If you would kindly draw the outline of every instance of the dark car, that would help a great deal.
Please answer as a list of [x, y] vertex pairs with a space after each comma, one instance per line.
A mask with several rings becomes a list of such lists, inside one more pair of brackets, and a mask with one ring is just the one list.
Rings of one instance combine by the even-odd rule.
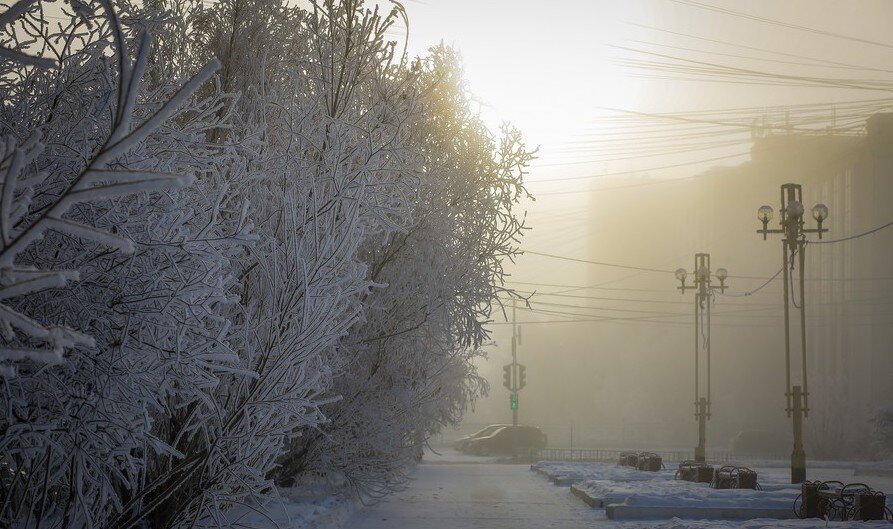
[[520, 450], [538, 450], [544, 448], [547, 444], [547, 437], [539, 428], [531, 426], [507, 426], [496, 429], [493, 433], [470, 440], [466, 446], [466, 452], [479, 455], [504, 454], [513, 454], [516, 448]]
[[465, 451], [469, 442], [474, 439], [492, 434], [497, 430], [503, 427], [511, 425], [505, 424], [492, 424], [474, 433], [460, 438], [456, 440], [454, 445], [457, 450], [461, 451]]

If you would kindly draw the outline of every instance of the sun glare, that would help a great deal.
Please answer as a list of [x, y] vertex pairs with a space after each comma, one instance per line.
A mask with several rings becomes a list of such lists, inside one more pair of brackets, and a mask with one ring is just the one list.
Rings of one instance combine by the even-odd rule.
[[603, 2], [562, 2], [559, 7], [543, 2], [516, 2], [501, 0], [482, 3], [469, 0], [449, 2], [449, 10], [444, 3], [412, 3], [407, 5], [413, 22], [410, 33], [410, 48], [413, 54], [423, 54], [426, 47], [441, 40], [456, 47], [462, 52], [469, 85], [482, 104], [482, 111], [491, 127], [507, 121], [521, 128], [532, 145], [557, 144], [579, 134], [584, 127], [591, 126], [601, 107], [634, 107], [638, 88], [611, 60], [610, 42], [616, 41], [623, 29], [623, 18], [631, 13], [623, 4]]

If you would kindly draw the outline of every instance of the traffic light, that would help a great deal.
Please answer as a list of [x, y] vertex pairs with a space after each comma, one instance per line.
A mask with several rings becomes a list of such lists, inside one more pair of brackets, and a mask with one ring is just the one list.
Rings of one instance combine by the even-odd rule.
[[519, 383], [518, 388], [519, 390], [525, 387], [526, 385], [526, 366], [522, 365], [519, 364]]
[[511, 389], [511, 364], [509, 364], [504, 366], [504, 380], [503, 384], [507, 389]]
[[517, 393], [512, 393], [510, 399], [510, 406], [512, 410], [517, 410], [518, 408], [518, 397]]

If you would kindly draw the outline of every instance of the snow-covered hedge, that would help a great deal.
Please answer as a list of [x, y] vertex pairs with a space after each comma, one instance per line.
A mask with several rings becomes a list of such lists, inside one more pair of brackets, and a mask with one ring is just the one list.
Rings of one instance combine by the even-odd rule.
[[400, 488], [405, 470], [430, 434], [453, 422], [487, 385], [473, 370], [492, 301], [501, 290], [503, 260], [514, 256], [524, 224], [515, 207], [525, 191], [520, 180], [531, 156], [514, 129], [492, 136], [472, 110], [456, 53], [443, 45], [411, 61], [384, 35], [405, 14], [399, 5], [387, 13], [355, 1], [321, 1], [309, 12], [272, 0], [223, 0], [209, 9], [199, 0], [148, 1], [145, 6], [69, 0], [62, 23], [46, 20], [42, 0], [22, 0], [0, 14], [0, 85], [5, 93], [0, 119], [0, 440], [0, 526], [161, 527], [223, 524], [225, 511], [236, 505], [259, 505], [276, 480], [291, 484], [326, 476], [366, 499]]

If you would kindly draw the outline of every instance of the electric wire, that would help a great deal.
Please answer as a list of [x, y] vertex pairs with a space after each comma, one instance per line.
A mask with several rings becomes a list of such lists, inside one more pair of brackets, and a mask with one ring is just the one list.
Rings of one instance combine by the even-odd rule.
[[[861, 238], [880, 231], [893, 225], [893, 221], [864, 232], [843, 238], [834, 240], [804, 241], [804, 245], [819, 244], [830, 244], [844, 242]], [[750, 296], [764, 288], [775, 279], [783, 272], [784, 268], [783, 266], [771, 277], [764, 283], [755, 289], [741, 294], [725, 293], [721, 293], [721, 295], [732, 297], [743, 297]], [[791, 268], [793, 271], [793, 259], [797, 252], [796, 248], [791, 255]], [[796, 302], [794, 302], [794, 306], [797, 307]], [[790, 280], [793, 281], [793, 275]]]
[[671, 62], [651, 61], [628, 58], [620, 58], [615, 61], [620, 65], [653, 72], [680, 73], [705, 76], [707, 80], [714, 81], [723, 78], [740, 83], [747, 83], [752, 80], [772, 84], [841, 88], [871, 91], [893, 92], [893, 84], [887, 81], [878, 81], [867, 79], [830, 78], [770, 72], [747, 68], [731, 66], [629, 47], [613, 45], [615, 49], [665, 60]]
[[[579, 180], [623, 175], [640, 174], [648, 172], [696, 165], [710, 162], [742, 157], [750, 153], [749, 149], [748, 151], [734, 154], [708, 158], [674, 164], [652, 167], [641, 169], [617, 171], [592, 175], [553, 178], [541, 180], [537, 179], [528, 180], [524, 183], [548, 183], [553, 182]], [[695, 176], [688, 176], [683, 179], [693, 178]], [[591, 161], [587, 161], [582, 163], [594, 163]], [[544, 164], [539, 167], [547, 166]]]
[[806, 241], [806, 244], [831, 244], [849, 241], [861, 238], [872, 234], [882, 230], [891, 226], [893, 226], [893, 221], [877, 227], [865, 232], [850, 236], [839, 239], [831, 240], [826, 240]]
[[784, 267], [782, 267], [762, 284], [758, 287], [750, 291], [742, 293], [720, 293], [720, 295], [731, 297], [747, 297], [752, 295], [758, 292], [767, 286], [773, 281], [784, 271]]
[[809, 27], [759, 16], [692, 0], [669, 0], [675, 3], [688, 6], [711, 11], [727, 15], [782, 27], [789, 29], [793, 29], [818, 35], [824, 36], [887, 48], [893, 49], [893, 44], [886, 43], [839, 33]]
[[[596, 261], [577, 258], [529, 250], [524, 250], [523, 253], [561, 260], [586, 264], [647, 272], [664, 273], [675, 274], [675, 270], [663, 269], [619, 264], [600, 261]], [[762, 280], [767, 278], [759, 276], [735, 275], [730, 275], [729, 278], [740, 279], [745, 279]]]
[[529, 250], [525, 250], [523, 253], [555, 259], [601, 266], [625, 269], [650, 272], [667, 273], [675, 273], [671, 270], [644, 267], [632, 266], [606, 262], [594, 261], [546, 253]]
[[822, 59], [779, 51], [770, 49], [751, 46], [739, 43], [708, 38], [703, 36], [695, 35], [634, 22], [626, 21], [625, 24], [642, 28], [658, 32], [711, 43], [742, 49], [761, 52], [773, 55], [795, 58], [808, 61], [848, 67], [870, 71], [878, 71], [878, 69], [860, 66], [849, 63], [840, 62], [827, 59]]

